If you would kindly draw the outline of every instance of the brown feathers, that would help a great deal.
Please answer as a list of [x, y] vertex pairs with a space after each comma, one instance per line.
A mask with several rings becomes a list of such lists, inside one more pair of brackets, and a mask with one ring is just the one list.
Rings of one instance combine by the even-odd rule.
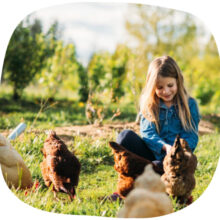
[[163, 163], [165, 173], [163, 174], [161, 178], [165, 184], [166, 186], [166, 190], [168, 194], [173, 196], [174, 197], [176, 196], [180, 203], [186, 202], [195, 186], [195, 180], [194, 175], [197, 164], [197, 159], [195, 155], [193, 154], [186, 141], [178, 136], [177, 137], [174, 144], [174, 145], [171, 149], [171, 150], [166, 156]]
[[126, 197], [126, 196], [133, 188], [134, 181], [139, 175], [143, 173], [145, 165], [152, 164], [153, 168], [156, 172], [158, 172], [158, 168], [154, 165], [153, 166], [152, 162], [133, 153], [129, 151], [122, 146], [118, 144], [115, 142], [109, 142], [109, 146], [112, 148], [114, 156], [115, 166], [114, 164], [114, 169], [119, 173], [117, 190], [119, 194], [122, 198]]
[[75, 192], [75, 187], [78, 185], [80, 169], [81, 167], [80, 163], [73, 153], [70, 152], [64, 142], [58, 137], [54, 131], [50, 131], [48, 136], [45, 141], [44, 146], [42, 150], [44, 157], [43, 161], [40, 165], [45, 185], [49, 187], [53, 183], [53, 191], [58, 192], [60, 191], [69, 194], [71, 200], [74, 198]]

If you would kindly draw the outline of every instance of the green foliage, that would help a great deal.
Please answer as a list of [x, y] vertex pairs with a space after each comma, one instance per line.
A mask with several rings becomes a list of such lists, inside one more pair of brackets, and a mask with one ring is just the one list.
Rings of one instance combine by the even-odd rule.
[[[197, 57], [192, 58], [188, 63], [184, 65], [184, 71], [183, 71], [185, 79], [186, 84], [191, 94], [196, 97], [202, 106], [206, 106], [210, 109], [210, 113], [211, 111], [216, 112], [218, 112], [217, 109], [220, 103], [217, 98], [218, 96], [218, 92], [220, 85], [220, 77], [219, 72], [220, 64], [219, 59], [216, 55], [212, 55], [212, 51], [211, 53], [207, 53], [202, 57], [201, 58]], [[212, 106], [212, 110], [210, 108], [210, 106]]]
[[[44, 69], [48, 68], [48, 65], [54, 65], [53, 59], [49, 58], [55, 53], [55, 50], [61, 45], [58, 45], [58, 39], [60, 35], [59, 25], [57, 21], [53, 23], [45, 35], [42, 31], [42, 27], [41, 20], [36, 19], [30, 24], [29, 17], [20, 23], [15, 30], [11, 38], [7, 49], [5, 58], [3, 71], [4, 75], [4, 80], [13, 86], [14, 99], [19, 99], [21, 96], [25, 87], [27, 87], [30, 83], [35, 81], [35, 75], [39, 75], [43, 67]], [[67, 49], [65, 50], [70, 50], [69, 48]], [[44, 77], [42, 75], [42, 80]]]
[[[170, 9], [161, 8], [153, 6], [139, 5], [130, 5], [126, 22], [126, 28], [132, 38], [131, 38], [136, 44], [136, 53], [144, 54], [144, 59], [152, 60], [152, 58], [166, 54], [174, 53], [176, 59], [180, 58], [185, 59], [189, 57], [185, 56], [183, 52], [187, 52], [191, 58], [193, 52], [198, 52], [197, 35], [197, 27], [195, 22], [192, 16], [186, 13], [183, 13]], [[182, 17], [177, 22], [178, 17]], [[190, 45], [191, 50], [188, 51]]]
[[220, 67], [218, 52], [214, 38], [211, 35], [208, 43], [201, 43], [201, 39], [205, 33], [203, 27], [196, 22], [196, 18], [189, 14], [177, 11], [151, 6], [130, 4], [126, 21], [126, 28], [129, 36], [128, 41], [124, 44], [118, 44], [113, 54], [105, 51], [94, 52], [89, 61], [88, 66], [84, 66], [78, 61], [76, 56], [77, 52], [74, 44], [69, 44], [65, 45], [61, 38], [61, 30], [58, 21], [54, 21], [47, 32], [43, 35], [41, 21], [37, 18], [32, 24], [28, 21], [19, 24], [14, 33], [9, 44], [5, 59], [3, 73], [5, 82], [9, 83], [13, 86], [14, 94], [14, 98], [19, 98], [24, 90], [29, 84], [39, 86], [40, 90], [44, 91], [43, 97], [48, 97], [53, 100], [60, 96], [59, 91], [62, 91], [76, 94], [78, 100], [84, 103], [88, 101], [89, 94], [100, 101], [101, 105], [108, 106], [113, 101], [118, 103], [126, 97], [130, 103], [134, 103], [137, 113], [139, 110], [139, 97], [145, 82], [147, 71], [149, 64], [155, 57], [167, 54], [173, 57], [179, 65], [183, 73], [186, 87], [190, 94], [197, 98], [205, 112], [212, 112], [219, 113], [220, 102], [218, 89], [220, 85], [219, 71]]
[[105, 52], [96, 53], [92, 56], [88, 66], [89, 84], [90, 93], [92, 96], [94, 92], [98, 94], [102, 94], [107, 92], [111, 93], [111, 100], [115, 102], [124, 95], [124, 82], [126, 77], [127, 69], [127, 63], [130, 50], [127, 46], [123, 45], [118, 45], [114, 53], [111, 56], [109, 53]]
[[90, 92], [91, 93], [95, 92], [94, 91], [99, 93], [103, 91], [104, 89], [109, 87], [110, 79], [108, 76], [109, 72], [109, 66], [110, 58], [110, 54], [106, 52], [105, 53], [99, 52], [101, 53], [96, 53], [92, 56], [88, 65], [89, 86]]
[[[36, 94], [33, 93], [33, 88], [27, 89], [23, 97], [19, 101], [15, 101], [11, 98], [12, 96], [10, 91], [6, 92], [7, 89], [4, 87], [2, 91], [0, 88], [0, 130], [8, 129], [16, 127], [20, 122], [24, 120], [28, 125], [32, 126], [33, 123], [37, 117], [37, 119], [34, 125], [35, 128], [45, 128], [49, 129], [52, 127], [84, 124], [88, 124], [85, 115], [85, 105], [83, 102], [79, 102], [77, 98], [69, 97], [69, 99], [62, 97], [58, 99], [52, 100], [43, 99], [41, 94], [38, 94], [39, 88], [36, 89]], [[134, 121], [136, 113], [134, 106], [130, 103], [111, 103], [110, 94], [107, 93], [106, 96], [102, 95], [94, 97], [94, 102], [98, 108], [103, 107], [104, 118], [105, 122], [109, 122], [116, 111], [120, 106], [121, 114], [117, 118], [117, 120], [126, 121]]]
[[[184, 75], [184, 78], [187, 89], [191, 95], [195, 96], [201, 103], [201, 105], [206, 105], [209, 109], [212, 102], [212, 111], [218, 112], [219, 107], [218, 94], [218, 89], [220, 85], [219, 71], [220, 67], [218, 52], [214, 38], [211, 36], [209, 41], [205, 44], [201, 42], [201, 37], [204, 36], [205, 32], [204, 28], [196, 22], [196, 18], [189, 14], [176, 11], [172, 9], [166, 9], [152, 6], [140, 5], [130, 5], [127, 18], [126, 28], [131, 38], [135, 43], [133, 47], [132, 53], [129, 57], [128, 73], [127, 77], [128, 81], [126, 90], [135, 103], [137, 109], [138, 109], [138, 105], [137, 101], [144, 83], [147, 72], [147, 68], [150, 62], [156, 57], [164, 55], [171, 55], [177, 62]], [[176, 18], [181, 18], [177, 22]]]
[[78, 99], [82, 102], [86, 102], [88, 98], [89, 93], [88, 80], [88, 75], [86, 70], [83, 66], [82, 64], [78, 63], [78, 70], [79, 84], [80, 86], [78, 92], [80, 98]]
[[55, 46], [54, 53], [53, 55], [46, 60], [46, 64], [39, 76], [39, 83], [47, 88], [46, 95], [47, 93], [47, 97], [51, 98], [55, 96], [58, 92], [58, 88], [60, 87], [67, 76], [73, 74], [77, 74], [78, 63], [76, 62], [75, 48], [73, 44], [69, 44], [65, 46], [64, 46], [62, 41], [57, 41]]
[[[185, 14], [171, 9], [166, 9], [152, 6], [140, 5], [129, 5], [128, 15], [126, 19], [126, 28], [132, 41], [127, 44], [132, 43], [133, 47], [128, 58], [127, 73], [125, 88], [126, 93], [132, 100], [135, 104], [137, 111], [139, 111], [139, 100], [140, 94], [145, 83], [149, 64], [156, 57], [164, 55], [169, 55], [173, 57], [181, 67], [182, 71], [186, 71], [190, 68], [189, 61], [192, 57], [199, 55], [200, 51], [198, 43], [197, 27], [193, 19], [189, 14]], [[175, 17], [181, 17], [180, 21], [176, 21]], [[184, 74], [185, 78], [189, 77]]]
[[30, 25], [29, 20], [27, 21], [29, 29], [30, 29], [30, 33], [33, 39], [35, 39], [37, 35], [42, 33], [42, 24], [40, 19], [35, 19], [32, 25], [31, 23]]
[[201, 105], [205, 105], [209, 103], [215, 92], [215, 91], [212, 85], [209, 80], [207, 80], [202, 82], [198, 85], [198, 86], [195, 91], [195, 97], [199, 100]]
[[32, 37], [33, 32], [31, 32], [29, 28], [25, 27], [24, 26], [22, 21], [15, 30], [10, 40], [6, 53], [4, 64], [3, 72], [5, 77], [8, 81], [13, 87], [14, 99], [19, 99], [22, 93], [22, 91], [31, 81], [37, 72], [41, 69], [43, 65], [44, 55], [44, 51], [45, 47], [42, 34], [37, 34]]
[[123, 82], [126, 77], [126, 68], [128, 60], [129, 49], [124, 45], [118, 45], [111, 59], [111, 69], [112, 79], [111, 83], [112, 91], [112, 99], [114, 102], [118, 99], [122, 97], [124, 94]]
[[216, 43], [213, 35], [211, 35], [209, 40], [206, 46], [205, 47], [205, 54], [209, 54], [211, 56], [215, 58], [215, 57], [219, 57], [219, 55]]
[[139, 112], [139, 99], [141, 92], [143, 88], [147, 70], [147, 60], [145, 59], [144, 58], [143, 54], [136, 54], [132, 51], [130, 51], [128, 60], [127, 65], [126, 84], [125, 82], [124, 90], [126, 94], [127, 99], [132, 100], [136, 109], [136, 112]]
[[46, 37], [50, 40], [51, 40], [55, 42], [57, 41], [61, 38], [62, 34], [62, 30], [58, 21], [56, 19], [49, 28], [49, 29], [46, 34]]
[[219, 133], [215, 133], [217, 134], [207, 135], [201, 136], [200, 138], [198, 147], [196, 149], [195, 153], [198, 158], [198, 163], [196, 173], [195, 172], [196, 178], [196, 190], [194, 190], [193, 195], [197, 199], [204, 191], [208, 186], [214, 174], [220, 156], [220, 152], [218, 148], [219, 144], [220, 144]]

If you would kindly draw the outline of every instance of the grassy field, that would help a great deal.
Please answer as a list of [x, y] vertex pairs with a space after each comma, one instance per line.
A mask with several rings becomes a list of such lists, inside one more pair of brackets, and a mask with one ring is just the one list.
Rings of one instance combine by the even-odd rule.
[[[28, 97], [19, 102], [13, 102], [10, 97], [10, 94], [0, 94], [0, 132], [7, 132], [23, 120], [28, 124], [26, 131], [21, 137], [12, 142], [13, 145], [23, 158], [30, 170], [34, 181], [39, 183], [37, 188], [35, 184], [32, 189], [26, 190], [12, 189], [15, 195], [24, 202], [36, 208], [51, 212], [67, 214], [115, 217], [123, 203], [106, 201], [101, 198], [116, 191], [117, 181], [117, 174], [113, 167], [114, 163], [113, 156], [107, 142], [115, 139], [119, 131], [113, 130], [107, 138], [75, 135], [68, 144], [69, 150], [74, 150], [82, 165], [79, 184], [76, 191], [77, 195], [73, 202], [70, 202], [68, 196], [62, 193], [58, 193], [58, 200], [55, 200], [52, 191], [45, 186], [41, 175], [40, 166], [43, 156], [40, 150], [43, 146], [44, 141], [46, 137], [44, 130], [54, 128], [57, 126], [66, 126], [76, 124], [86, 124], [84, 105], [72, 100], [71, 101], [63, 99], [56, 100], [57, 104], [51, 103], [47, 104], [41, 114], [39, 114], [41, 107], [39, 99], [32, 99]], [[196, 178], [196, 187], [193, 192], [193, 196], [194, 200], [198, 199], [207, 187], [211, 180], [216, 168], [220, 154], [218, 146], [220, 146], [219, 124], [219, 120], [214, 120], [216, 131], [211, 134], [207, 134], [200, 136], [199, 144], [195, 152], [198, 159], [198, 166], [195, 174]], [[135, 119], [135, 109], [131, 107], [129, 111], [126, 104], [120, 108], [122, 113], [117, 119], [119, 121], [131, 121]], [[111, 117], [112, 111], [118, 106], [113, 106], [109, 112], [104, 122], [108, 122], [108, 117]], [[176, 211], [182, 208], [173, 200], [174, 211]]]
[[[17, 125], [22, 121], [25, 121], [29, 127], [40, 128], [46, 128], [44, 129], [52, 128], [57, 126], [80, 125], [88, 124], [85, 115], [85, 104], [80, 102], [75, 98], [67, 98], [59, 97], [52, 101], [44, 99], [39, 95], [33, 96], [33, 94], [25, 95], [25, 98], [18, 101], [12, 100], [11, 96], [11, 92], [7, 87], [6, 91], [0, 88], [0, 131], [2, 130], [14, 128]], [[120, 103], [120, 108], [121, 114], [114, 121], [134, 121], [136, 116], [136, 111], [134, 105], [125, 100]], [[114, 113], [117, 109], [119, 107], [119, 103], [113, 103], [109, 108], [105, 110], [104, 123], [111, 122], [110, 120]]]

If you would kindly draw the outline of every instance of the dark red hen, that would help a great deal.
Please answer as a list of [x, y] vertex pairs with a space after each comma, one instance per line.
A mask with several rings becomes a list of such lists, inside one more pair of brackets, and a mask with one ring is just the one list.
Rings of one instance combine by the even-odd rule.
[[49, 187], [53, 183], [53, 192], [64, 192], [69, 195], [71, 200], [74, 198], [75, 193], [75, 189], [78, 185], [79, 177], [81, 166], [79, 161], [74, 154], [70, 152], [64, 142], [58, 137], [54, 131], [50, 131], [42, 149], [43, 154], [44, 156], [43, 161], [40, 165], [43, 178], [46, 186]]
[[151, 164], [152, 164], [153, 168], [155, 172], [160, 173], [160, 171], [157, 166], [155, 166], [152, 162], [133, 153], [127, 150], [127, 149], [120, 145], [115, 142], [109, 142], [109, 145], [112, 149], [114, 156], [114, 160], [115, 162], [114, 169], [119, 173], [117, 190], [119, 194], [122, 198], [126, 197], [126, 196], [133, 188], [134, 181], [138, 176], [142, 174], [146, 165]]

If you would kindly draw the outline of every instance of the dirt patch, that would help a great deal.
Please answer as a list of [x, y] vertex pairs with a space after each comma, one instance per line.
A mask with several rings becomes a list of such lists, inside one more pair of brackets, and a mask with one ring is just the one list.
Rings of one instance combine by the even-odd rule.
[[[112, 131], [117, 131], [118, 133], [125, 129], [130, 129], [134, 131], [139, 134], [139, 132], [140, 126], [134, 122], [129, 122], [131, 123], [116, 123], [101, 125], [103, 126], [91, 125], [72, 126], [66, 127], [57, 127], [55, 130], [58, 135], [64, 140], [68, 142], [69, 140], [74, 138], [73, 137], [77, 135], [84, 136], [88, 136], [96, 138], [99, 137], [105, 138], [109, 138], [112, 133]], [[199, 135], [210, 134], [208, 133], [213, 133], [215, 129], [215, 127], [211, 122], [207, 121], [201, 120], [199, 124]]]
[[[111, 137], [113, 131], [120, 132], [125, 129], [130, 129], [134, 131], [139, 134], [139, 132], [140, 126], [134, 122], [130, 122], [128, 123], [116, 123], [106, 124], [101, 126], [93, 125], [80, 125], [64, 127], [56, 127], [55, 130], [58, 136], [59, 135], [68, 145], [68, 143], [73, 141], [74, 140], [74, 136], [88, 136], [96, 138], [102, 137], [103, 138], [107, 138]], [[215, 131], [215, 127], [211, 122], [203, 120], [201, 120], [199, 126], [199, 135], [202, 135], [212, 133]], [[7, 130], [1, 133], [5, 136], [8, 136], [12, 130]], [[22, 139], [23, 134], [22, 136], [21, 134], [18, 139]], [[38, 129], [37, 131], [30, 131], [33, 132], [39, 133]]]
[[74, 136], [89, 136], [93, 138], [97, 138], [101, 137], [103, 138], [107, 138], [111, 137], [113, 131], [118, 132], [118, 133], [125, 129], [131, 129], [136, 132], [139, 133], [139, 125], [133, 122], [129, 122], [131, 123], [115, 123], [107, 124], [99, 126], [95, 125], [81, 125], [75, 126], [61, 127], [57, 127], [55, 130], [57, 134], [58, 135], [65, 141], [72, 141], [69, 139], [72, 139], [73, 141]]
[[203, 120], [201, 120], [199, 124], [199, 135], [207, 134], [212, 133], [215, 131], [215, 127], [214, 124], [211, 123], [211, 122]]

